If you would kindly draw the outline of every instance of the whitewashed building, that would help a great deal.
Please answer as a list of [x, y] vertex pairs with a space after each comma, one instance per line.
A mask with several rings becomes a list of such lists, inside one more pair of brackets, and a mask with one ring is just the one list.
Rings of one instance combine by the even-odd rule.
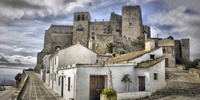
[[[156, 91], [165, 87], [166, 84], [165, 79], [165, 61], [163, 55], [162, 48], [155, 49], [153, 44], [156, 42], [152, 41], [147, 41], [146, 44], [147, 45], [146, 50], [122, 55], [112, 58], [100, 63], [97, 63], [97, 54], [90, 50], [79, 44], [74, 45], [68, 48], [58, 51], [50, 57], [50, 71], [51, 77], [50, 85], [56, 92], [67, 100], [93, 100], [100, 99], [100, 94], [103, 88], [109, 88], [113, 87], [116, 91], [118, 96], [117, 97], [118, 100], [131, 98], [131, 99], [143, 97], [147, 96]], [[129, 82], [123, 82], [122, 79], [127, 75], [130, 80]]]
[[42, 64], [43, 69], [41, 70], [41, 74], [42, 78], [47, 85], [51, 84], [50, 83], [50, 78], [49, 74], [50, 70], [49, 59], [51, 55], [52, 54], [48, 54], [44, 56], [43, 59], [43, 66]]

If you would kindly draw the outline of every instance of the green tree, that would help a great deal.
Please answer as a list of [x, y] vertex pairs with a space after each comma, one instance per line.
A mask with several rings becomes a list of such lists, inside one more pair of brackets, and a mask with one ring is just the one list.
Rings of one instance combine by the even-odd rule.
[[108, 42], [106, 45], [107, 48], [109, 53], [113, 53], [113, 49], [115, 46], [116, 45], [112, 42]]
[[139, 36], [138, 36], [136, 40], [135, 38], [132, 42], [131, 40], [131, 45], [136, 48], [137, 51], [142, 50], [144, 50], [145, 46], [145, 36], [143, 35]]
[[20, 73], [18, 73], [15, 77], [16, 82], [18, 80], [19, 80], [22, 74]]

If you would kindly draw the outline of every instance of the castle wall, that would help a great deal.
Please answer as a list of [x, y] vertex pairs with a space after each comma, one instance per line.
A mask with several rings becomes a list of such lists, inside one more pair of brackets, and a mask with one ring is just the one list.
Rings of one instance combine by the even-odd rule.
[[79, 43], [86, 47], [88, 47], [89, 35], [89, 28], [90, 16], [89, 12], [76, 12], [78, 13], [74, 13], [74, 22], [73, 27], [74, 25], [73, 32], [73, 44], [77, 44], [79, 42], [81, 42]]
[[97, 34], [96, 37], [96, 52], [98, 52], [100, 54], [104, 54], [108, 52], [108, 50], [106, 46], [107, 43], [112, 42], [113, 42], [113, 38], [112, 34]]
[[180, 40], [181, 44], [181, 49], [182, 55], [182, 59], [189, 60], [190, 60], [190, 48], [189, 50], [190, 44], [189, 39], [182, 39]]
[[55, 49], [57, 45], [58, 47], [59, 45], [60, 49], [70, 46], [71, 44], [72, 46], [72, 35], [73, 31], [72, 33], [73, 28], [72, 26], [58, 25], [51, 25], [49, 29], [45, 31], [44, 45], [43, 52], [52, 53], [57, 49]]
[[150, 26], [143, 25], [145, 26], [143, 26], [144, 32], [146, 32], [147, 36], [147, 39], [150, 39], [151, 37], [151, 33]]
[[142, 22], [141, 11], [140, 6], [124, 6], [122, 9], [122, 37], [126, 37], [128, 39], [135, 39], [142, 34], [143, 28]]
[[182, 58], [181, 54], [182, 56], [181, 47], [180, 40], [175, 40], [175, 48], [176, 58], [181, 59]]
[[34, 70], [36, 73], [40, 73], [41, 71], [40, 70], [42, 69], [43, 59], [43, 57], [47, 54], [43, 52], [38, 52], [37, 57], [37, 63], [34, 69]]

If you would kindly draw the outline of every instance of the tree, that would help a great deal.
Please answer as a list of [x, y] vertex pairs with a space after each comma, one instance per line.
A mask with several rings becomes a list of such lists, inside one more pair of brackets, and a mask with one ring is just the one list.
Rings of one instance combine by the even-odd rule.
[[144, 50], [145, 46], [145, 36], [143, 35], [139, 36], [138, 36], [136, 40], [135, 38], [132, 42], [131, 40], [131, 45], [135, 47], [137, 51], [142, 50]]
[[108, 42], [106, 45], [107, 48], [109, 53], [113, 53], [113, 49], [115, 46], [116, 45], [112, 42]]
[[15, 79], [16, 81], [20, 79], [22, 74], [20, 73], [18, 73], [15, 77]]

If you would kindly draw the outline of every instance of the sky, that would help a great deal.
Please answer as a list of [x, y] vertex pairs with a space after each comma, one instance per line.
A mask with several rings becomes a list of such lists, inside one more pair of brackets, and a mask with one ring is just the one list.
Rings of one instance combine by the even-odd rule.
[[145, 25], [149, 25], [151, 28], [152, 37], [156, 37], [165, 38], [171, 35], [176, 39], [186, 38], [190, 38], [190, 54], [191, 60], [198, 58], [200, 58], [200, 52], [199, 54], [200, 46], [200, 5], [200, 0], [0, 0], [0, 78], [4, 77], [12, 79], [16, 74], [20, 72], [25, 68], [34, 68], [36, 63], [37, 52], [41, 51], [43, 47], [44, 37], [44, 32], [49, 28], [51, 24], [62, 25], [73, 25], [73, 13], [80, 11], [89, 11], [92, 18], [92, 20], [98, 19], [99, 20], [106, 19], [104, 20], [109, 20], [111, 12], [114, 12], [121, 15], [121, 10], [122, 6], [127, 5], [141, 5], [143, 24]]

